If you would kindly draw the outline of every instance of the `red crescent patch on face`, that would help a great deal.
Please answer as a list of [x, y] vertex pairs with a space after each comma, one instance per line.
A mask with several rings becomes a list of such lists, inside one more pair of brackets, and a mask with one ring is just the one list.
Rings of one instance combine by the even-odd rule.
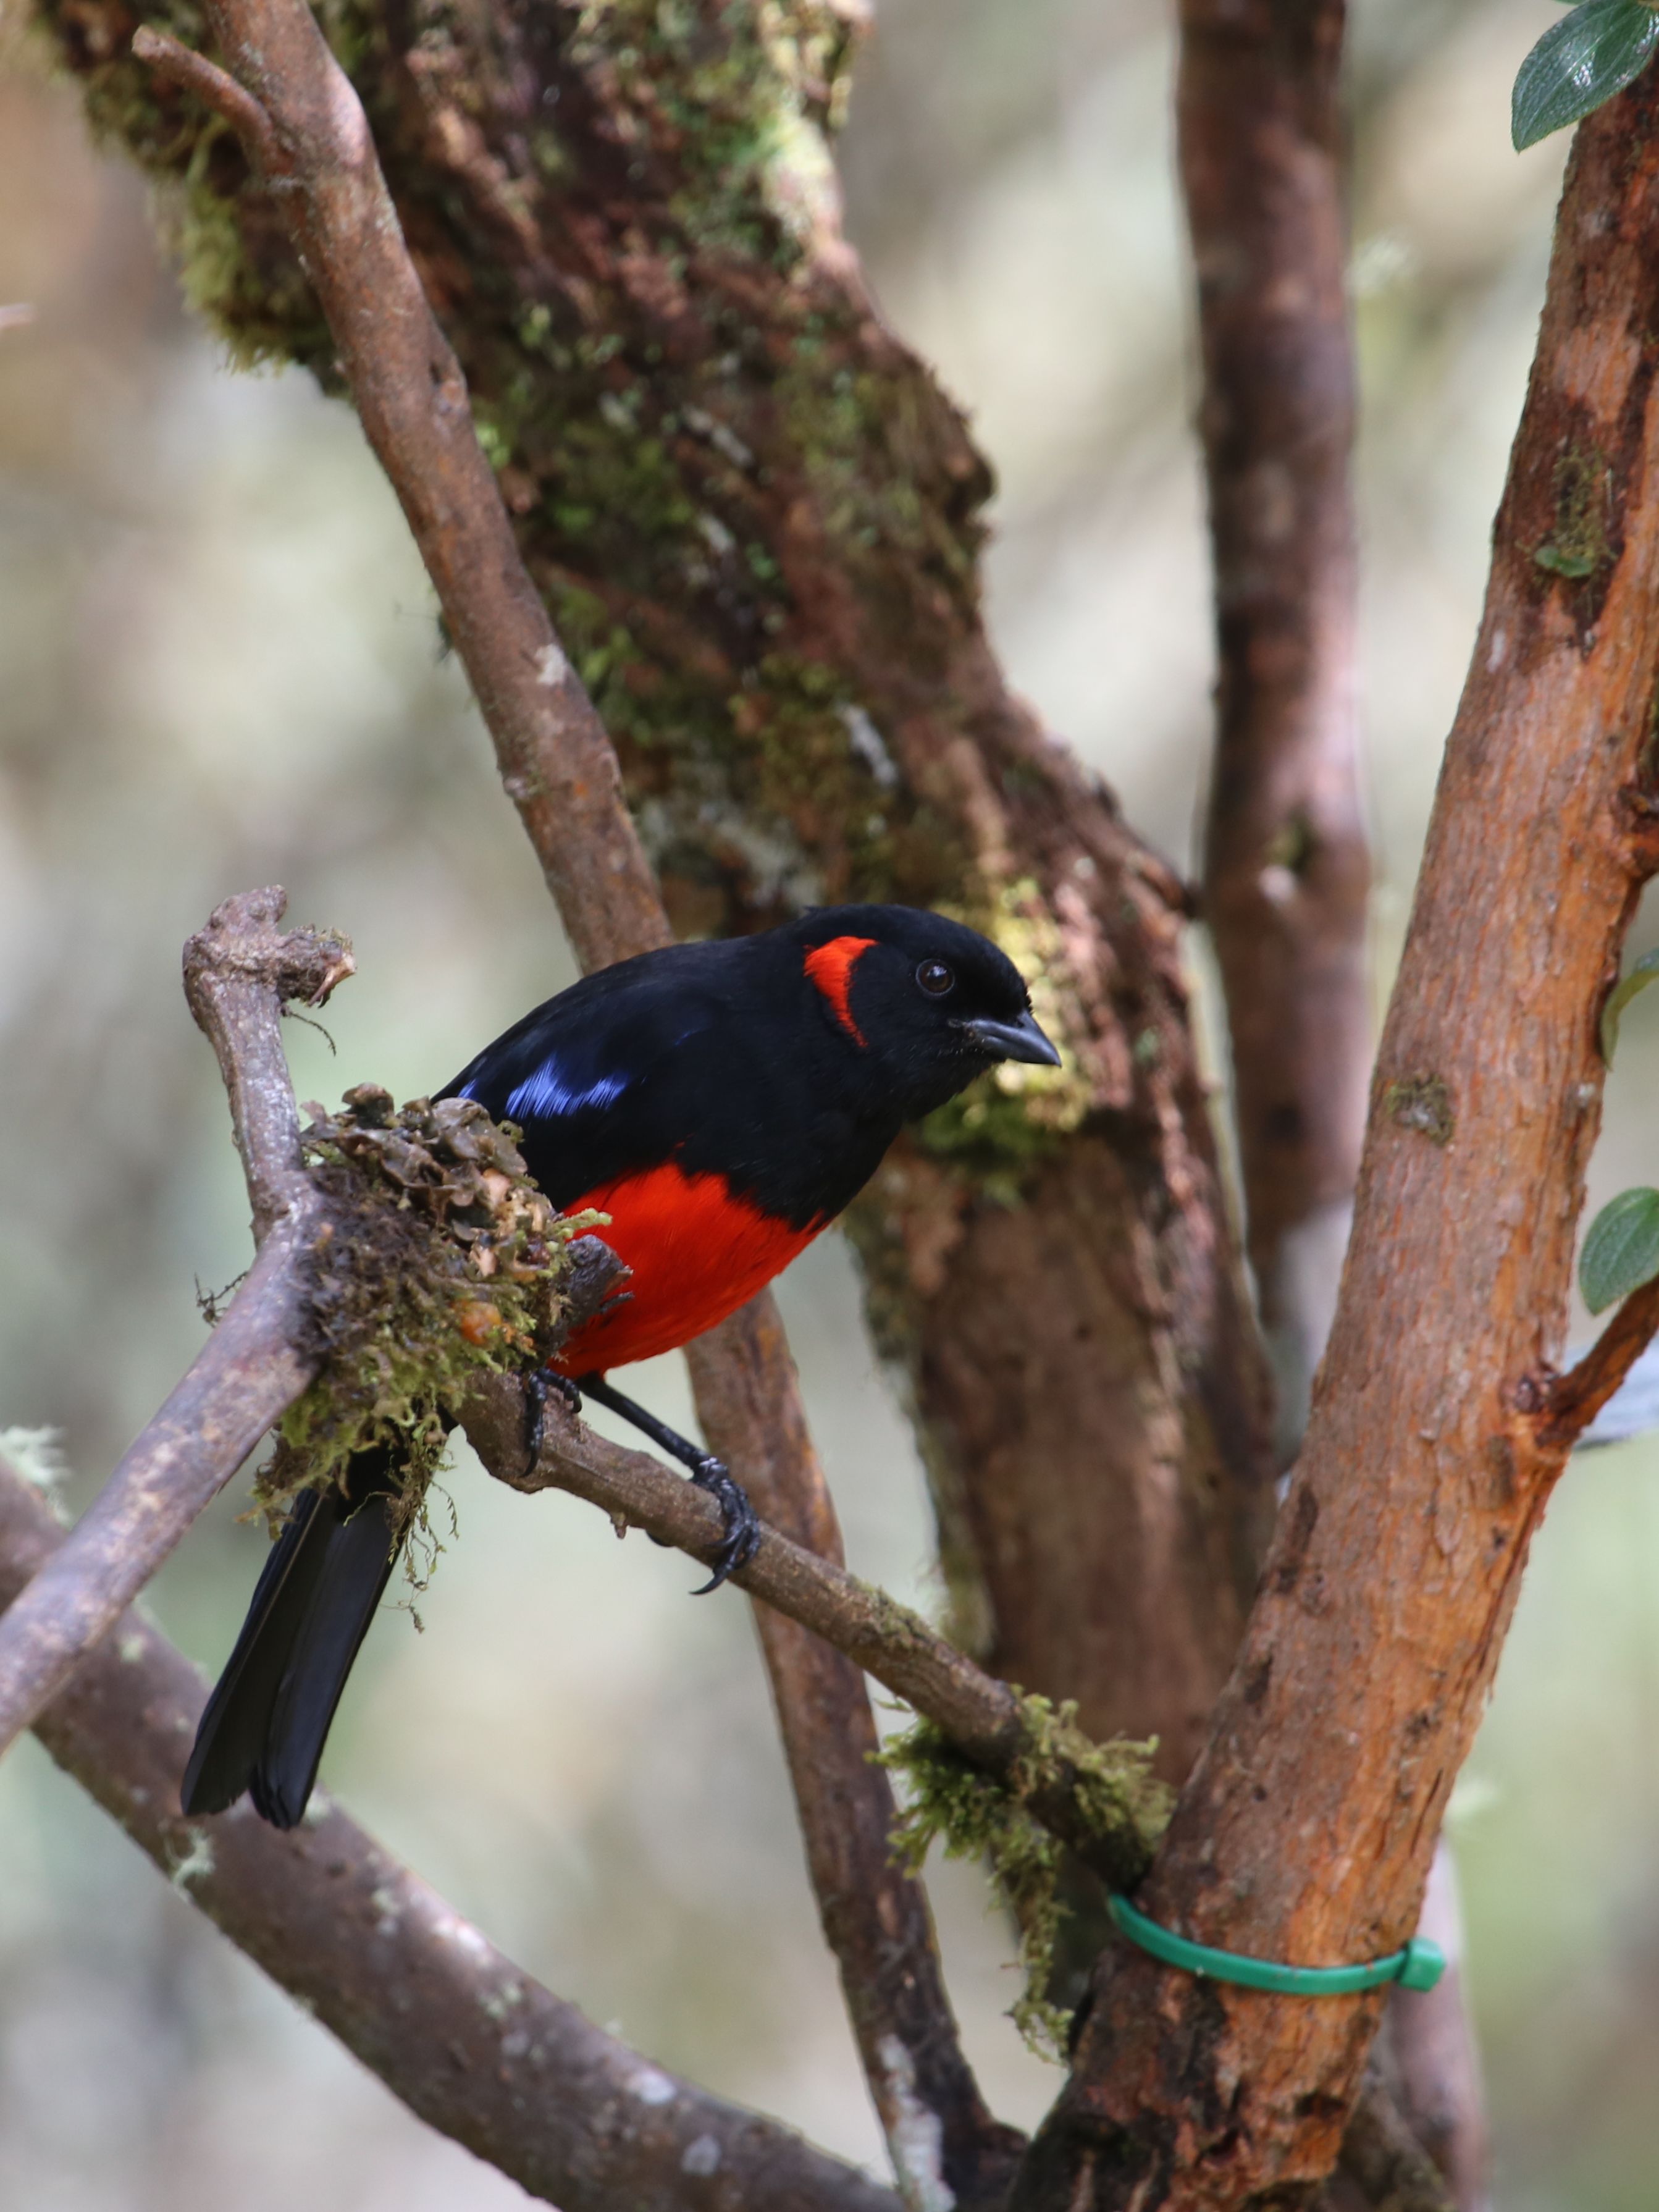
[[853, 970], [858, 959], [878, 941], [853, 936], [838, 937], [807, 952], [804, 964], [806, 975], [828, 1002], [840, 1024], [861, 1048], [867, 1048], [867, 1042], [852, 1015], [848, 1001]]
[[725, 1176], [714, 1174], [690, 1176], [672, 1163], [598, 1186], [564, 1209], [569, 1214], [591, 1207], [611, 1215], [611, 1225], [595, 1231], [633, 1272], [618, 1301], [583, 1326], [550, 1364], [572, 1376], [630, 1364], [678, 1348], [714, 1326], [770, 1282], [826, 1224], [819, 1218], [800, 1230], [733, 1194]]

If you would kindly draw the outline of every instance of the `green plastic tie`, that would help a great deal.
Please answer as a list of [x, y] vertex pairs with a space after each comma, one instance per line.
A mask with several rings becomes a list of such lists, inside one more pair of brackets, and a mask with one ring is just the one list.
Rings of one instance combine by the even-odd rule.
[[1259, 1990], [1310, 1996], [1346, 1995], [1369, 1990], [1395, 1982], [1414, 1991], [1432, 1989], [1445, 1971], [1446, 1960], [1440, 1946], [1429, 1939], [1416, 1936], [1399, 1951], [1368, 1964], [1333, 1967], [1299, 1966], [1238, 1954], [1194, 1942], [1169, 1930], [1136, 1910], [1123, 1896], [1113, 1894], [1109, 1900], [1111, 1917], [1120, 1933], [1162, 1961], [1203, 1977]]

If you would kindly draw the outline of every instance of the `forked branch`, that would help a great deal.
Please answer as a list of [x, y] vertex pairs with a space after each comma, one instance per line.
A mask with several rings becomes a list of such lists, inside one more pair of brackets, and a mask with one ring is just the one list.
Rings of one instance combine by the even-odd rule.
[[1542, 1394], [1543, 1415], [1539, 1431], [1541, 1443], [1570, 1449], [1619, 1390], [1659, 1329], [1659, 1278], [1638, 1288], [1621, 1303], [1601, 1334], [1577, 1364], [1560, 1376]]

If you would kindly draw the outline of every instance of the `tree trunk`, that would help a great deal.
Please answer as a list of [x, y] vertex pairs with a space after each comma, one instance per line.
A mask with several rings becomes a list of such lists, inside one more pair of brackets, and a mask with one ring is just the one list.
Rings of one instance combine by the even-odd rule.
[[[1535, 366], [1498, 518], [1486, 605], [1441, 781], [1405, 954], [1381, 1048], [1349, 1262], [1308, 1433], [1246, 1638], [1206, 1747], [1139, 1903], [1154, 1919], [1204, 1943], [1266, 1958], [1331, 1966], [1388, 1955], [1413, 1933], [1446, 1798], [1485, 1706], [1528, 1550], [1589, 1395], [1553, 1375], [1565, 1334], [1584, 1167], [1599, 1124], [1603, 1074], [1596, 1025], [1642, 883], [1659, 863], [1650, 720], [1659, 662], [1659, 422], [1650, 333], [1659, 306], [1659, 86], [1647, 77], [1581, 125], [1562, 204]], [[1329, 2171], [1382, 2001], [1262, 1996], [1166, 1970], [1125, 1948], [1103, 1961], [1068, 2089], [1035, 2145], [1013, 2202], [1024, 2212], [1289, 2202]], [[1651, 1330], [1655, 1298], [1641, 1292], [1638, 1342]]]
[[[1227, 1006], [1249, 1249], [1277, 1393], [1275, 1436], [1279, 1462], [1290, 1466], [1302, 1445], [1313, 1377], [1333, 1319], [1363, 1140], [1371, 1043], [1366, 930], [1370, 869], [1360, 794], [1356, 702], [1357, 566], [1351, 466], [1356, 410], [1347, 283], [1346, 136], [1340, 89], [1345, 0], [1182, 0], [1177, 104], [1180, 170], [1197, 278], [1204, 443], [1218, 620], [1217, 726], [1203, 896]], [[1485, 2123], [1477, 2057], [1462, 1994], [1455, 1879], [1443, 1846], [1437, 1864], [1436, 1925], [1454, 1962], [1436, 1990], [1395, 1995], [1388, 2023], [1399, 2106], [1455, 2183], [1461, 2212], [1485, 2204]]]

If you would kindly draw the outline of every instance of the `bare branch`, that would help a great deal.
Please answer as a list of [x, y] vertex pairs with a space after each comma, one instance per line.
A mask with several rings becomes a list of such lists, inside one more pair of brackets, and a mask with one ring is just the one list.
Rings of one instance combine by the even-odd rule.
[[[294, 1833], [278, 1833], [244, 1808], [204, 1826], [178, 1814], [179, 1777], [204, 1699], [201, 1676], [152, 1626], [129, 1613], [37, 1720], [37, 1734], [53, 1759], [87, 1790], [190, 1900], [425, 2120], [562, 2212], [900, 2212], [891, 2193], [775, 2123], [706, 2094], [619, 2043], [523, 1972], [337, 1809], [324, 1807]], [[43, 1579], [65, 1538], [38, 1494], [0, 1458], [0, 1605]]]
[[260, 1246], [254, 1262], [192, 1366], [118, 1465], [104, 1490], [39, 1579], [0, 1620], [0, 1752], [25, 1728], [141, 1589], [270, 1426], [313, 1380], [320, 1364], [308, 1322], [313, 1254], [325, 1224], [326, 1203], [301, 1170], [298, 1122], [280, 1037], [281, 1007], [289, 998], [319, 1004], [353, 968], [349, 950], [340, 939], [310, 931], [277, 932], [286, 898], [278, 889], [227, 900], [185, 949], [185, 987], [198, 1019], [211, 1038], [227, 1079], [238, 1146], [245, 1164]]
[[350, 945], [334, 934], [306, 929], [282, 934], [278, 928], [286, 908], [286, 892], [274, 888], [235, 896], [222, 902], [183, 950], [183, 983], [192, 1015], [213, 1047], [227, 1091], [234, 1133], [253, 1208], [253, 1237], [258, 1246], [279, 1218], [315, 1208], [316, 1196], [303, 1162], [299, 1121], [281, 1030], [282, 1008], [290, 1001], [318, 1007], [356, 970]]
[[1623, 1301], [1597, 1340], [1577, 1364], [1557, 1379], [1547, 1393], [1546, 1416], [1539, 1434], [1548, 1444], [1571, 1447], [1622, 1385], [1635, 1363], [1659, 1330], [1659, 1278], [1639, 1288]]
[[[940, 2200], [940, 2182], [957, 2206], [1000, 2206], [1024, 2138], [987, 2112], [958, 2044], [922, 1886], [896, 1863], [891, 1841], [898, 1816], [887, 1771], [873, 1763], [879, 1742], [864, 1676], [853, 1660], [767, 1604], [757, 1602], [755, 1612], [826, 1939], [838, 1962], [854, 2030], [907, 2197], [923, 2204]], [[823, 1471], [808, 1435], [794, 1369], [772, 1295], [766, 1292], [687, 1351], [700, 1421], [713, 1449], [743, 1471], [752, 1503], [773, 1527], [837, 1569], [845, 1566], [841, 1533]], [[918, 2102], [931, 2124], [914, 2124]]]
[[[908, 1608], [771, 1528], [763, 1527], [759, 1549], [732, 1582], [836, 1647], [940, 1729], [970, 1762], [999, 1777], [1012, 1778], [1041, 1749], [1018, 1692], [986, 1674]], [[550, 1402], [541, 1455], [532, 1468], [524, 1468], [522, 1385], [508, 1377], [486, 1377], [466, 1407], [462, 1425], [486, 1469], [509, 1486], [527, 1492], [558, 1487], [602, 1508], [620, 1527], [634, 1527], [707, 1563], [720, 1537], [720, 1516], [714, 1503], [647, 1454], [611, 1443]], [[1133, 1887], [1146, 1869], [1153, 1829], [1130, 1808], [1103, 1821], [1085, 1802], [1086, 1780], [1063, 1759], [1028, 1798], [1029, 1809], [1115, 1888]]]
[[132, 36], [132, 54], [163, 78], [192, 93], [230, 125], [240, 139], [258, 168], [270, 175], [277, 172], [281, 154], [270, 117], [263, 106], [225, 70], [167, 33], [144, 24]]
[[1334, 1307], [1364, 1133], [1371, 1043], [1366, 930], [1369, 861], [1359, 799], [1355, 704], [1356, 551], [1351, 482], [1354, 381], [1347, 302], [1344, 125], [1340, 85], [1345, 0], [1182, 0], [1177, 111], [1180, 168], [1196, 272], [1204, 391], [1200, 412], [1208, 487], [1218, 655], [1216, 740], [1206, 839], [1204, 908], [1224, 985], [1251, 1262], [1279, 1386], [1282, 1463], [1293, 1458]]

